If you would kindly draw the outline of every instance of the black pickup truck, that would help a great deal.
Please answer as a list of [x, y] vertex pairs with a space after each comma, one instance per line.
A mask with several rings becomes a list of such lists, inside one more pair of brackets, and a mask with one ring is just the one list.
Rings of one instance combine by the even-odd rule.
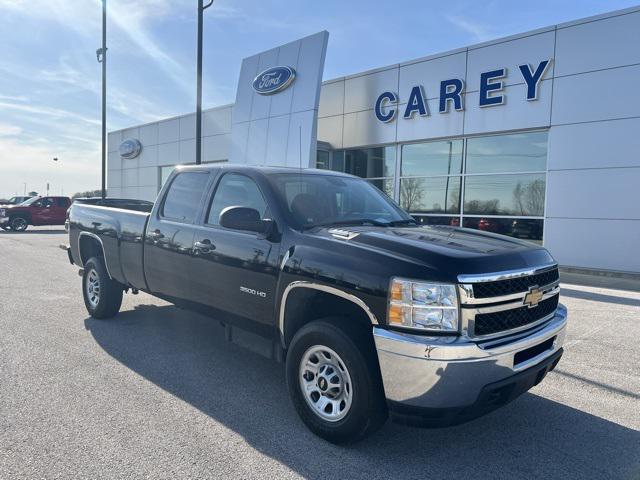
[[534, 244], [486, 232], [446, 226], [421, 226], [384, 194], [363, 179], [326, 171], [226, 165], [177, 168], [167, 181], [150, 212], [74, 203], [69, 212], [69, 259], [83, 274], [82, 290], [87, 311], [95, 318], [112, 318], [120, 309], [123, 292], [140, 290], [221, 321], [229, 338], [241, 333], [261, 341], [272, 358], [284, 362], [291, 400], [304, 423], [318, 435], [337, 444], [359, 440], [382, 425], [388, 416], [403, 423], [428, 426], [445, 426], [465, 422], [507, 403], [540, 382], [561, 358], [567, 312], [559, 302], [558, 266], [547, 250]]

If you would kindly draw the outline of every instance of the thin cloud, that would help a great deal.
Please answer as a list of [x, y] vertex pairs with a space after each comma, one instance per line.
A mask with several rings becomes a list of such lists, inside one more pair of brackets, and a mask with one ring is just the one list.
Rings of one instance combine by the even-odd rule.
[[21, 134], [23, 129], [19, 126], [5, 123], [0, 123], [0, 137], [7, 136], [16, 136]]
[[454, 15], [445, 15], [445, 19], [453, 25], [463, 31], [471, 35], [474, 41], [482, 42], [490, 39], [494, 37], [494, 35], [490, 33], [488, 28], [484, 25], [478, 22], [476, 22]]
[[48, 107], [35, 106], [28, 104], [7, 102], [0, 102], [0, 111], [5, 110], [14, 110], [39, 115], [44, 115], [61, 119], [76, 119], [91, 125], [100, 125], [101, 123], [98, 119], [85, 116], [67, 110]]

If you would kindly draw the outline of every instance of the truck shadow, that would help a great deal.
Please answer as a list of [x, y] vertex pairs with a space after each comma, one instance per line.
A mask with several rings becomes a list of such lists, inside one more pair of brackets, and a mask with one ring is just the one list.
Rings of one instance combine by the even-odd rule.
[[10, 231], [0, 230], [0, 235], [10, 235], [14, 236], [29, 235], [49, 235], [54, 234], [67, 235], [67, 232], [63, 229], [42, 229], [28, 230], [20, 232], [16, 232], [9, 230]]
[[612, 303], [620, 305], [633, 306], [640, 306], [640, 299], [632, 298], [629, 294], [625, 295], [625, 292], [621, 292], [621, 295], [615, 295], [599, 293], [563, 287], [560, 295], [572, 298], [597, 302], [608, 303]]
[[578, 478], [637, 478], [640, 473], [640, 433], [565, 405], [528, 393], [510, 405], [468, 424], [444, 429], [416, 429], [387, 423], [379, 433], [353, 446], [339, 448], [312, 435], [300, 421], [289, 401], [284, 378], [284, 367], [225, 341], [223, 330], [216, 321], [169, 306], [141, 305], [132, 310], [123, 312], [112, 321], [85, 319], [85, 325], [98, 343], [108, 354], [143, 377], [241, 435], [253, 447], [305, 477], [374, 478], [519, 478], [523, 477]]

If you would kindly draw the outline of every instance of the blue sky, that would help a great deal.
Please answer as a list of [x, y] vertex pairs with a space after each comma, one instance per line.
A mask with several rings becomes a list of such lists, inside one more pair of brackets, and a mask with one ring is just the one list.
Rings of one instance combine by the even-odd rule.
[[[205, 14], [203, 103], [205, 108], [233, 102], [241, 60], [246, 56], [324, 29], [330, 32], [324, 79], [328, 79], [520, 32], [635, 5], [632, 1], [617, 0], [459, 1], [402, 0], [391, 2], [352, 0], [296, 1], [218, 0]], [[100, 181], [100, 68], [94, 52], [100, 45], [101, 8], [99, 0], [0, 0], [0, 197], [21, 193], [24, 187], [43, 193], [48, 181], [54, 194], [97, 188]], [[195, 110], [195, 0], [108, 0], [110, 9], [108, 29], [109, 62], [108, 131]]]

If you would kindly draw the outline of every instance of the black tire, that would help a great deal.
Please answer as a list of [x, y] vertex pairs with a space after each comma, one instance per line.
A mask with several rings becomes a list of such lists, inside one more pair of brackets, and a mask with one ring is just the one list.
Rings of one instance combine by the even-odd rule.
[[[312, 432], [329, 442], [339, 444], [353, 443], [371, 434], [383, 425], [387, 418], [388, 414], [377, 358], [370, 329], [356, 325], [354, 320], [347, 318], [326, 318], [308, 323], [296, 333], [287, 352], [286, 365], [287, 384], [292, 401], [301, 419]], [[350, 406], [342, 418], [330, 421], [322, 417], [310, 404], [314, 401], [313, 394], [308, 395], [303, 392], [302, 382], [316, 383], [318, 391], [316, 405], [320, 405], [320, 395], [322, 366], [318, 370], [318, 374], [307, 372], [303, 375], [300, 369], [306, 355], [318, 346], [326, 347], [338, 356], [338, 364], [346, 370], [347, 375], [342, 374], [339, 383], [343, 384], [346, 377], [350, 377], [351, 394]], [[337, 409], [335, 404], [331, 410]], [[342, 402], [337, 408], [341, 409]]]
[[[84, 301], [87, 311], [93, 318], [100, 319], [106, 319], [111, 318], [117, 314], [121, 306], [123, 295], [123, 286], [118, 282], [110, 278], [108, 274], [102, 258], [96, 257], [92, 257], [85, 263], [82, 282], [82, 288]], [[98, 287], [97, 291], [94, 289]]]
[[28, 221], [25, 217], [17, 216], [12, 218], [11, 219], [9, 223], [10, 223], [11, 230], [17, 232], [25, 231], [27, 229], [28, 225]]

